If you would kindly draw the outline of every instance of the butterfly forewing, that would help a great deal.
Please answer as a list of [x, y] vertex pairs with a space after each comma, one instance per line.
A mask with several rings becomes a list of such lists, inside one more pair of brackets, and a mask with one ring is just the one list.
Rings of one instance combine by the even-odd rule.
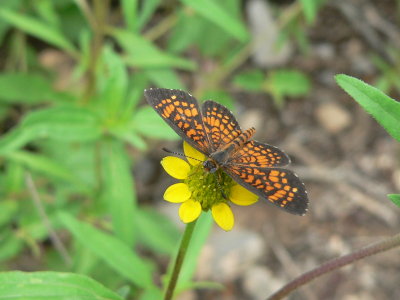
[[268, 199], [272, 203], [285, 210], [294, 214], [303, 215], [307, 212], [308, 201], [307, 194], [304, 185], [293, 172], [285, 169], [277, 168], [269, 168], [247, 167], [236, 166], [229, 168], [224, 168], [225, 172], [229, 174], [237, 183], [248, 189], [255, 194], [262, 198]]
[[148, 102], [161, 116], [184, 140], [203, 153], [209, 155], [211, 150], [210, 146], [197, 101], [193, 96], [181, 90], [159, 89], [149, 89], [145, 91], [145, 96]]
[[233, 141], [242, 132], [238, 123], [232, 113], [225, 107], [213, 101], [205, 101], [202, 107], [203, 116], [203, 120], [205, 127], [207, 133], [210, 138], [211, 146], [213, 151], [217, 151]]

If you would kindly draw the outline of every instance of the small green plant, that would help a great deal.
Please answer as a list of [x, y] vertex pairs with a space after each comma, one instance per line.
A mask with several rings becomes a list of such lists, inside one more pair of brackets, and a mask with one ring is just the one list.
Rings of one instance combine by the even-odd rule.
[[269, 72], [266, 77], [264, 73], [258, 70], [254, 70], [242, 73], [238, 75], [234, 78], [234, 83], [244, 89], [256, 92], [264, 92], [270, 94], [273, 98], [275, 105], [279, 108], [283, 107], [285, 98], [290, 97], [298, 97], [307, 95], [311, 88], [310, 82], [306, 75], [296, 70], [284, 69], [280, 69]]

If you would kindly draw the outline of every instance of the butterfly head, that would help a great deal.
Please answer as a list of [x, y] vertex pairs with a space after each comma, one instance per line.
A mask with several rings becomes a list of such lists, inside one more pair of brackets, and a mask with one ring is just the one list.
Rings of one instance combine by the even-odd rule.
[[215, 161], [208, 159], [210, 160], [207, 160], [203, 162], [203, 166], [206, 171], [210, 173], [214, 173], [218, 170], [218, 166], [215, 162]]

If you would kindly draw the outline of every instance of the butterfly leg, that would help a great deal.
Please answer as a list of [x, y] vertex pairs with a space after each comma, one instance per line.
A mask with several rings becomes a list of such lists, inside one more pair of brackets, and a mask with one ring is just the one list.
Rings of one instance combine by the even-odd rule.
[[222, 196], [224, 199], [228, 199], [221, 186], [220, 181], [221, 180], [220, 176], [215, 173], [217, 172], [212, 173], [214, 174], [215, 178], [216, 181]]

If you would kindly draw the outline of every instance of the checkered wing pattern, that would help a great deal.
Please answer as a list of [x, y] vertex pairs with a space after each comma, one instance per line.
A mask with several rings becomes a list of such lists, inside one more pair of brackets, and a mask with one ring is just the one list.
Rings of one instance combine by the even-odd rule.
[[197, 101], [193, 96], [183, 91], [179, 90], [157, 88], [155, 89], [149, 89], [145, 91], [145, 96], [148, 102], [157, 112], [171, 127], [178, 134], [187, 142], [204, 154], [209, 155], [211, 150], [210, 142], [209, 142]]
[[243, 166], [233, 166], [228, 168], [224, 168], [225, 172], [229, 174], [236, 182], [246, 188], [260, 197], [265, 199], [288, 212], [299, 215], [303, 215], [306, 213], [308, 204], [308, 197], [304, 185], [294, 173], [288, 170], [277, 168], [241, 167]]
[[285, 166], [290, 163], [290, 159], [283, 151], [276, 147], [251, 140], [244, 145], [244, 147], [235, 152], [227, 162], [227, 166], [231, 166], [254, 167], [264, 168]]
[[222, 149], [226, 145], [230, 143], [238, 136], [242, 133], [242, 131], [238, 123], [233, 115], [227, 108], [220, 104], [216, 102], [208, 100], [209, 101], [204, 102], [202, 108], [203, 116], [203, 120], [205, 127], [207, 133], [210, 138], [211, 146], [213, 152]]

